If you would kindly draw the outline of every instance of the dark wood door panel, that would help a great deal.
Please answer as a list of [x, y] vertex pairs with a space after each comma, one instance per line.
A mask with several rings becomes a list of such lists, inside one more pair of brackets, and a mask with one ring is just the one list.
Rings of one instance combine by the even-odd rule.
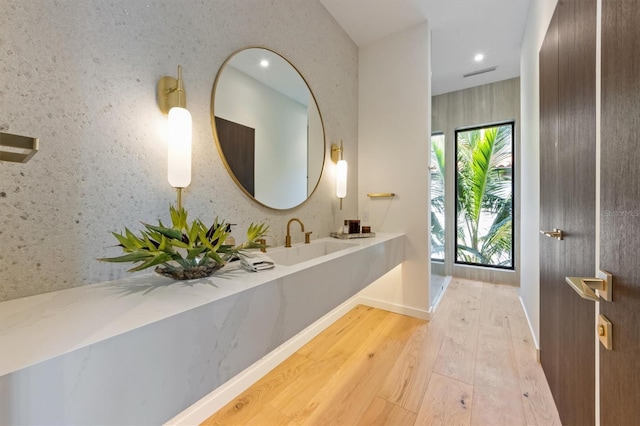
[[563, 217], [561, 226], [567, 235], [564, 242], [565, 248], [566, 275], [579, 276], [588, 276], [594, 274], [595, 264], [595, 168], [596, 160], [595, 129], [596, 115], [595, 106], [596, 92], [595, 87], [596, 49], [596, 0], [562, 0], [559, 4], [559, 142], [559, 178], [563, 193], [561, 207]]
[[224, 154], [223, 159], [226, 163], [227, 167], [237, 181], [249, 195], [255, 196], [255, 129], [250, 127], [215, 116], [215, 120], [219, 146], [222, 150]]
[[563, 424], [595, 425], [595, 371], [594, 334], [595, 308], [594, 303], [580, 298], [563, 280], [567, 275], [592, 276], [595, 268], [595, 54], [596, 0], [560, 0], [545, 39], [541, 56], [541, 226], [546, 230], [560, 228], [566, 233], [563, 241], [541, 237], [541, 295], [541, 361]]
[[566, 276], [593, 276], [595, 269], [595, 233], [596, 211], [595, 187], [596, 142], [595, 134], [596, 112], [595, 108], [596, 92], [595, 84], [596, 54], [596, 0], [561, 1], [559, 5], [559, 145], [559, 178], [562, 191], [561, 209], [562, 217], [560, 228], [565, 231], [558, 279], [564, 287], [560, 294], [562, 302], [562, 320], [572, 324], [560, 326], [560, 338], [563, 350], [560, 355], [561, 380], [558, 410], [563, 423], [569, 425], [595, 425], [595, 361], [594, 340], [595, 304], [581, 298], [563, 282]]
[[[552, 230], [559, 225], [560, 211], [558, 201], [558, 151], [557, 147], [558, 137], [558, 16], [557, 9], [553, 16], [539, 54], [540, 84], [540, 208], [540, 226], [542, 230]], [[540, 352], [540, 360], [554, 398], [559, 395], [560, 377], [560, 369], [558, 356], [560, 348], [559, 324], [560, 320], [560, 300], [558, 296], [557, 273], [559, 269], [559, 241], [540, 235], [540, 242]]]
[[612, 1], [604, 0], [602, 8], [602, 71], [601, 154], [600, 267], [614, 274], [613, 302], [600, 302], [600, 310], [613, 324], [613, 352], [600, 347], [601, 425], [637, 425], [640, 421], [640, 271], [640, 142], [640, 29], [640, 8], [637, 2], [624, 0]]

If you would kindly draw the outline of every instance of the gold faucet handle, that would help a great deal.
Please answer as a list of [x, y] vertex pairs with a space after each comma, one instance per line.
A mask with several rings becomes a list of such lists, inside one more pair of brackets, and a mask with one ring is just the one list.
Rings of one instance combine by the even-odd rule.
[[256, 242], [261, 245], [260, 250], [261, 252], [265, 253], [267, 252], [266, 247], [266, 239], [262, 238], [258, 239], [257, 238]]
[[305, 244], [309, 244], [310, 242], [310, 234], [312, 234], [312, 231], [308, 231], [310, 232], [305, 232]]

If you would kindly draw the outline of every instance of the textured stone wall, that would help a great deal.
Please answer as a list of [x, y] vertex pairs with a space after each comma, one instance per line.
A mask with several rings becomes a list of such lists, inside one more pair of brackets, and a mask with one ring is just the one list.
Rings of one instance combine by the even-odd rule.
[[[41, 150], [28, 164], [0, 163], [0, 301], [126, 276], [126, 265], [98, 263], [95, 258], [119, 254], [109, 232], [140, 228], [139, 222], [168, 221], [168, 206], [175, 201], [175, 193], [166, 179], [166, 119], [156, 105], [156, 83], [163, 74], [175, 76], [178, 63], [182, 65], [189, 109], [194, 119], [193, 178], [183, 197], [191, 217], [211, 221], [216, 215], [238, 225], [233, 233], [239, 240], [250, 222], [265, 221], [271, 226], [269, 245], [282, 245], [287, 219], [299, 216], [315, 237], [327, 236], [345, 217], [357, 215], [357, 157], [357, 48], [317, 0], [28, 0], [4, 0], [0, 2], [0, 130], [40, 138]], [[272, 48], [294, 63], [314, 91], [324, 122], [327, 144], [344, 139], [345, 158], [350, 161], [350, 196], [341, 212], [334, 194], [333, 165], [327, 158], [322, 179], [313, 197], [298, 208], [280, 212], [259, 206], [243, 194], [228, 175], [217, 152], [211, 128], [210, 111], [211, 90], [218, 69], [231, 53], [250, 44]]]

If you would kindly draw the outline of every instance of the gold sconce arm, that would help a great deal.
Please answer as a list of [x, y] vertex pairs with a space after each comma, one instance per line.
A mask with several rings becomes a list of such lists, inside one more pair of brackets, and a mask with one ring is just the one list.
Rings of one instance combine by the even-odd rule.
[[163, 114], [167, 115], [172, 107], [177, 107], [186, 108], [186, 97], [182, 77], [182, 67], [178, 65], [178, 75], [177, 79], [170, 76], [164, 76], [158, 81], [157, 90], [157, 98], [159, 107]]

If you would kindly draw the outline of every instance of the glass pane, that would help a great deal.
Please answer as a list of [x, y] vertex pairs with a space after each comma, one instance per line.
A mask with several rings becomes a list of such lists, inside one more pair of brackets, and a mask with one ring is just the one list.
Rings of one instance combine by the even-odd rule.
[[444, 260], [445, 254], [444, 250], [445, 232], [445, 189], [444, 185], [445, 167], [445, 135], [440, 133], [432, 135], [431, 140], [431, 158], [430, 163], [431, 187], [431, 260]]
[[513, 182], [512, 178], [513, 158], [513, 122], [494, 126], [456, 131], [456, 156], [457, 160], [456, 181], [456, 263], [472, 264], [513, 269]]

